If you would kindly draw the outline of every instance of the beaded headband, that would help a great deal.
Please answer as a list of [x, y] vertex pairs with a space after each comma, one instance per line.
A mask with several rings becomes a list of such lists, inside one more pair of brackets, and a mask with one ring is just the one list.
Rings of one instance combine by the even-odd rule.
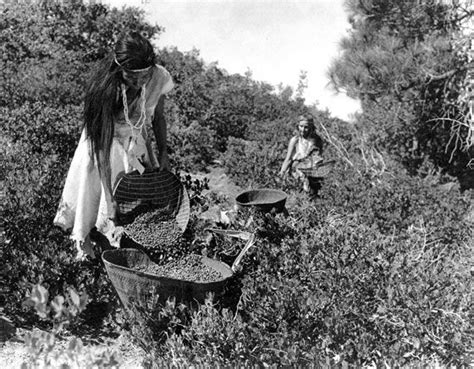
[[305, 122], [311, 125], [314, 125], [314, 119], [312, 117], [308, 117], [304, 115], [302, 115], [298, 117], [298, 124]]
[[153, 66], [145, 67], [147, 68], [137, 69], [129, 69], [121, 65], [118, 61], [115, 55], [114, 56], [114, 62], [121, 68], [128, 72], [130, 72], [134, 73], [147, 71]]

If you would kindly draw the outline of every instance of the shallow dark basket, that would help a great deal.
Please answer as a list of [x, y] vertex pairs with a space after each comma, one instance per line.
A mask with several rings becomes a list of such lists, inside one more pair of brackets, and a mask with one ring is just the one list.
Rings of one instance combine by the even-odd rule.
[[278, 212], [284, 211], [287, 195], [286, 193], [280, 190], [264, 188], [260, 189], [248, 190], [240, 193], [235, 199], [236, 204], [241, 207], [254, 207], [265, 212], [268, 212], [274, 209]]
[[108, 275], [124, 306], [129, 307], [131, 303], [135, 304], [151, 312], [160, 305], [164, 305], [167, 299], [171, 297], [176, 298], [176, 302], [189, 303], [203, 303], [209, 293], [213, 293], [216, 299], [222, 295], [227, 282], [233, 274], [232, 269], [225, 263], [205, 257], [201, 256], [203, 263], [212, 268], [221, 274], [221, 279], [217, 281], [204, 283], [180, 280], [176, 279], [163, 277], [133, 269], [139, 266], [148, 266], [151, 262], [148, 256], [142, 251], [135, 249], [119, 249], [103, 251], [102, 258]]

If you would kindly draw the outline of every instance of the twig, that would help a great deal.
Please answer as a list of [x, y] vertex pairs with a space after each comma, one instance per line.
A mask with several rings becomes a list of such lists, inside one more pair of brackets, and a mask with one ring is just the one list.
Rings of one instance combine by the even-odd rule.
[[[358, 172], [359, 176], [361, 174], [360, 172], [355, 166], [347, 157], [338, 145], [335, 144], [331, 138], [331, 137], [325, 126], [319, 121], [319, 123], [323, 129], [326, 136], [328, 140], [334, 147], [338, 152], [343, 159]], [[347, 154], [347, 152], [345, 149], [344, 150]], [[337, 141], [338, 140], [334, 138], [334, 140], [336, 140]]]
[[[474, 145], [474, 124], [469, 124], [466, 122], [460, 120], [447, 117], [442, 118], [436, 118], [428, 120], [427, 122], [438, 122], [447, 121], [452, 123], [451, 130], [451, 135], [445, 148], [445, 152], [447, 153], [449, 147], [453, 140], [455, 140], [454, 148], [451, 152], [450, 159], [449, 161], [451, 162], [453, 158], [460, 145], [461, 151], [466, 151]], [[466, 138], [464, 140], [461, 136], [461, 130], [464, 126], [467, 130]]]
[[441, 74], [437, 75], [431, 73], [425, 69], [424, 71], [425, 73], [429, 78], [428, 84], [429, 83], [433, 81], [436, 81], [449, 78], [450, 77], [459, 72], [461, 72], [470, 68], [474, 67], [474, 63], [469, 63], [465, 65], [456, 69], [451, 70]]

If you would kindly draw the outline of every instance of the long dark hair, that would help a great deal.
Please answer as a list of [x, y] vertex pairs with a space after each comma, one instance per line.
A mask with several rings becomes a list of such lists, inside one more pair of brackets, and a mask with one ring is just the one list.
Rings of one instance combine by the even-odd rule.
[[117, 42], [113, 51], [98, 63], [97, 67], [93, 74], [85, 94], [84, 111], [84, 125], [86, 136], [91, 141], [91, 153], [97, 164], [100, 172], [106, 168], [101, 168], [100, 152], [103, 152], [106, 166], [110, 167], [110, 150], [114, 134], [114, 117], [123, 106], [120, 96], [120, 85], [123, 81], [122, 70], [140, 69], [152, 66], [155, 62], [155, 54], [151, 43], [139, 33], [133, 31], [122, 35]]

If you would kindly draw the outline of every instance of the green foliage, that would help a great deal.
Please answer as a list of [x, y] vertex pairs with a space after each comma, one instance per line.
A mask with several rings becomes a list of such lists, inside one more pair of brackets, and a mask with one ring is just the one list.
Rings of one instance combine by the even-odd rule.
[[40, 284], [37, 284], [32, 287], [30, 294], [24, 302], [25, 306], [33, 307], [40, 318], [45, 319], [49, 317], [49, 315], [54, 313], [54, 319], [56, 323], [55, 327], [55, 331], [59, 332], [63, 329], [65, 325], [69, 324], [79, 313], [85, 309], [88, 298], [87, 293], [80, 294], [73, 288], [68, 288], [68, 294], [66, 298], [60, 295], [56, 296], [50, 301], [49, 296], [49, 292], [45, 287]]
[[178, 168], [185, 171], [204, 171], [207, 167], [217, 156], [217, 152], [215, 149], [215, 132], [208, 128], [200, 125], [195, 121], [188, 126], [172, 125], [169, 131], [168, 138], [168, 145], [170, 153], [170, 160], [173, 168]]
[[143, 12], [133, 8], [128, 8], [122, 11], [99, 4], [87, 6], [78, 1], [64, 6], [57, 3], [44, 2], [40, 4], [15, 4], [4, 8], [1, 15], [0, 38], [2, 46], [2, 58], [0, 62], [0, 77], [2, 81], [0, 89], [1, 106], [15, 106], [27, 101], [46, 101], [60, 105], [81, 103], [85, 80], [93, 62], [103, 57], [111, 48], [117, 35], [127, 29], [134, 29], [152, 36], [160, 32], [160, 27], [145, 24]]
[[91, 355], [84, 355], [85, 348], [81, 339], [75, 337], [71, 338], [64, 349], [61, 345], [59, 338], [61, 333], [86, 307], [88, 296], [84, 293], [80, 294], [73, 288], [68, 288], [67, 297], [59, 295], [50, 300], [48, 290], [40, 284], [32, 286], [30, 294], [24, 303], [26, 306], [33, 307], [40, 318], [45, 319], [54, 313], [54, 326], [51, 332], [36, 330], [26, 333], [24, 338], [26, 347], [28, 351], [28, 360], [24, 362], [21, 367], [25, 369], [32, 368], [52, 367], [71, 368], [76, 367], [93, 366], [99, 368], [106, 368], [118, 365], [117, 353], [106, 350], [99, 354]]
[[[472, 13], [467, 2], [455, 2], [449, 5], [434, 1], [410, 2], [392, 2], [383, 0], [369, 2], [347, 1], [352, 27], [350, 35], [341, 42], [343, 52], [341, 57], [334, 62], [329, 73], [335, 88], [347, 91], [349, 95], [361, 100], [363, 109], [357, 123], [360, 131], [364, 132], [369, 143], [388, 152], [401, 162], [414, 174], [427, 158], [438, 167], [463, 179], [470, 156], [467, 136], [469, 131], [467, 100], [463, 97], [467, 92], [468, 37], [462, 36], [460, 29]], [[464, 181], [464, 187], [472, 187], [472, 181]]]
[[[355, 166], [352, 170], [341, 159], [324, 181], [318, 198], [312, 200], [273, 180], [282, 158], [273, 162], [265, 161], [272, 144], [280, 142], [272, 132], [283, 132], [282, 122], [268, 130], [255, 130], [253, 141], [231, 140], [225, 156], [226, 167], [239, 184], [260, 187], [268, 184], [286, 190], [292, 198], [289, 219], [282, 216], [259, 218], [249, 226], [259, 235], [258, 249], [246, 257], [240, 310], [245, 332], [253, 332], [243, 339], [250, 355], [243, 354], [244, 363], [256, 365], [294, 363], [305, 365], [327, 362], [359, 366], [369, 364], [410, 365], [430, 362], [461, 365], [469, 362], [469, 291], [471, 287], [469, 265], [472, 261], [471, 222], [468, 217], [471, 192], [460, 193], [458, 186], [449, 190], [441, 184], [447, 179], [432, 177], [423, 179], [409, 176], [403, 168], [393, 162], [384, 163], [385, 170], [364, 171], [364, 162], [357, 150], [363, 149], [343, 135], [337, 135], [348, 151], [348, 157]], [[323, 124], [332, 137], [344, 126], [325, 119]], [[225, 366], [227, 354], [213, 352], [206, 357], [221, 357]], [[325, 156], [338, 154], [327, 143]], [[262, 347], [270, 347], [269, 352], [263, 352]], [[187, 363], [195, 363], [188, 355]]]
[[61, 294], [68, 285], [84, 287], [94, 299], [103, 294], [103, 300], [110, 299], [111, 293], [110, 287], [98, 264], [82, 265], [74, 261], [74, 246], [65, 233], [52, 225], [56, 211], [68, 165], [78, 140], [80, 124], [80, 109], [76, 106], [69, 106], [60, 108], [39, 102], [33, 104], [27, 103], [16, 109], [3, 108], [5, 120], [5, 143], [2, 147], [2, 155], [5, 159], [2, 166], [5, 199], [2, 205], [2, 213], [4, 217], [4, 234], [6, 247], [3, 255], [8, 271], [5, 276], [8, 298], [4, 305], [14, 317], [18, 318], [17, 314], [29, 313], [21, 303], [32, 282], [43, 281], [52, 294]]
[[[234, 309], [220, 309], [209, 301], [192, 313], [171, 304], [163, 317], [166, 328], [155, 331], [158, 318], [147, 317], [148, 324], [134, 332], [147, 343], [148, 361], [158, 367], [160, 363], [171, 362], [176, 366], [209, 365], [275, 366], [286, 365], [351, 365], [357, 367], [367, 365], [466, 365], [469, 361], [469, 326], [472, 252], [468, 220], [464, 217], [469, 204], [468, 199], [455, 190], [451, 193], [439, 192], [415, 179], [400, 174], [401, 183], [389, 192], [383, 186], [378, 190], [373, 189], [372, 180], [347, 171], [346, 176], [339, 173], [330, 179], [322, 198], [312, 204], [303, 197], [296, 197], [289, 216], [253, 213], [249, 229], [257, 234], [258, 243], [243, 260], [243, 269], [239, 277], [242, 283], [239, 301]], [[354, 197], [356, 191], [379, 197], [365, 208]], [[155, 346], [144, 338], [148, 328], [161, 337]], [[406, 203], [398, 203], [398, 194], [409, 192], [413, 205], [406, 208]], [[351, 201], [352, 197], [357, 207], [368, 214], [354, 214]], [[430, 213], [429, 208], [443, 212], [443, 217]], [[222, 257], [222, 250], [214, 249], [216, 258]]]
[[177, 126], [188, 126], [196, 122], [200, 125], [209, 129], [215, 133], [215, 148], [224, 152], [229, 137], [244, 138], [250, 134], [248, 128], [253, 123], [286, 117], [304, 109], [304, 99], [284, 99], [274, 93], [273, 87], [265, 83], [257, 82], [248, 77], [237, 75], [229, 75], [214, 64], [206, 65], [200, 58], [197, 50], [187, 53], [182, 53], [174, 48], [160, 51], [161, 62], [170, 72], [177, 86], [169, 95], [170, 99], [171, 122]]
[[12, 4], [2, 10], [0, 32], [2, 42], [1, 79], [0, 93], [2, 124], [4, 131], [2, 138], [2, 183], [4, 187], [5, 201], [1, 202], [4, 221], [3, 234], [6, 246], [3, 255], [7, 269], [5, 275], [7, 296], [4, 306], [15, 319], [20, 320], [20, 315], [28, 316], [28, 311], [20, 304], [31, 283], [42, 281], [53, 294], [60, 294], [69, 286], [83, 286], [94, 300], [112, 301], [111, 287], [99, 263], [79, 264], [73, 260], [74, 248], [66, 234], [52, 225], [68, 166], [78, 140], [82, 123], [81, 99], [84, 79], [91, 63], [104, 55], [112, 44], [116, 35], [128, 27], [154, 34], [160, 29], [143, 22], [143, 13], [135, 9], [112, 10], [102, 5], [85, 6], [81, 3], [66, 5], [44, 3], [40, 4]]
[[[40, 154], [46, 156], [54, 155], [63, 157], [60, 159], [66, 159], [70, 157], [74, 151], [80, 133], [81, 121], [81, 110], [79, 106], [75, 105], [67, 105], [63, 107], [57, 107], [52, 104], [43, 102], [31, 103], [27, 102], [20, 107], [12, 109], [2, 107], [0, 112], [4, 118], [5, 139], [7, 140], [7, 144], [17, 148], [27, 155], [31, 155]], [[21, 153], [15, 152], [15, 156]]]

